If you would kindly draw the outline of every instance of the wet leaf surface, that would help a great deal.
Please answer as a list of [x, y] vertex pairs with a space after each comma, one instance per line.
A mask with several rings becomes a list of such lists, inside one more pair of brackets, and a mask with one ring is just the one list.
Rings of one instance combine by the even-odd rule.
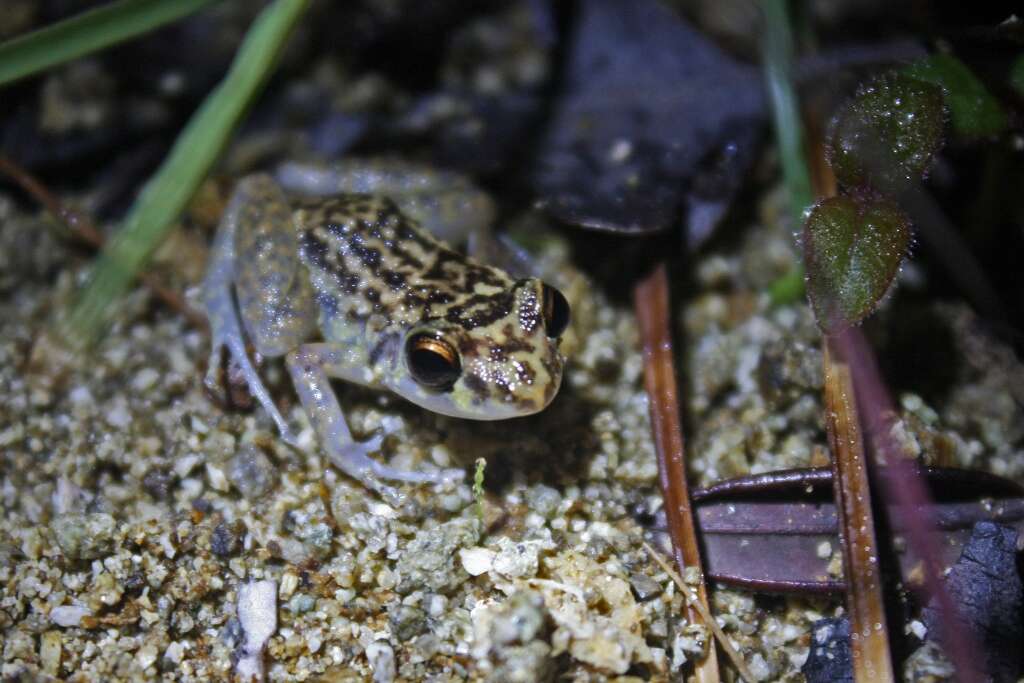
[[822, 200], [813, 208], [805, 223], [803, 235], [807, 276], [807, 291], [819, 325], [827, 332], [835, 332], [843, 327], [855, 324], [872, 312], [891, 285], [910, 243], [911, 232], [909, 219], [893, 201], [880, 198], [838, 196]]
[[945, 111], [942, 89], [936, 85], [895, 73], [890, 73], [878, 77], [861, 86], [854, 97], [842, 108], [833, 121], [828, 143], [829, 159], [840, 185], [851, 187], [867, 185], [879, 189], [886, 190], [919, 178], [926, 172], [934, 156], [942, 146]]

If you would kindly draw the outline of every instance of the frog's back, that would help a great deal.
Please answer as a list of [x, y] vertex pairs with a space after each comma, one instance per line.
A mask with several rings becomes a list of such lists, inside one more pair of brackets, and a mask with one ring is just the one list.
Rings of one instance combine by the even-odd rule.
[[511, 301], [505, 301], [515, 282], [502, 271], [472, 261], [435, 238], [402, 213], [389, 198], [377, 195], [343, 194], [331, 198], [295, 199], [293, 203], [300, 257], [308, 269], [321, 311], [321, 321], [364, 321], [373, 315], [380, 315], [384, 324], [408, 326], [427, 319], [440, 318], [462, 323], [480, 316], [481, 307], [498, 308], [503, 315], [511, 306]]

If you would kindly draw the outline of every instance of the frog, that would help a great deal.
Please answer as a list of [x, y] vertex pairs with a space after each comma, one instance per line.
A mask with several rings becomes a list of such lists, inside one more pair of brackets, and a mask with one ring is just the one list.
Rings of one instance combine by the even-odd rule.
[[382, 430], [363, 440], [355, 439], [329, 380], [334, 379], [391, 392], [434, 413], [473, 420], [500, 420], [541, 412], [559, 392], [565, 361], [558, 345], [569, 323], [570, 306], [560, 291], [534, 276], [517, 277], [449, 246], [487, 230], [496, 215], [492, 199], [463, 176], [399, 160], [349, 160], [329, 165], [289, 162], [270, 172], [248, 174], [237, 183], [218, 226], [202, 288], [202, 301], [210, 324], [211, 346], [206, 385], [216, 391], [223, 351], [239, 371], [254, 398], [270, 416], [284, 442], [299, 448], [299, 441], [265, 385], [247, 351], [247, 341], [262, 358], [282, 358], [304, 410], [331, 464], [371, 489], [396, 497], [401, 494], [383, 482], [437, 483], [462, 479], [463, 470], [418, 471], [394, 468], [373, 458], [387, 435]]

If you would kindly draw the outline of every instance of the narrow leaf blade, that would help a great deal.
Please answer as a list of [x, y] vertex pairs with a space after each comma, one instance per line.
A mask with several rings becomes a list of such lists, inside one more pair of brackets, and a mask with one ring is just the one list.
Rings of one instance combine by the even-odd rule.
[[11, 40], [0, 46], [0, 86], [27, 77], [51, 67], [113, 45], [177, 20], [219, 0], [119, 0]]

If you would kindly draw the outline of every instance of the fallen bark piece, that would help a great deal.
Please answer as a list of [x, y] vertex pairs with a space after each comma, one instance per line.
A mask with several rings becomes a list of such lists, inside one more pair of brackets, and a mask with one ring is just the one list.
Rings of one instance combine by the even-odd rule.
[[806, 678], [807, 683], [841, 683], [853, 681], [853, 674], [850, 641], [850, 623], [845, 617], [836, 619], [823, 619], [814, 623], [812, 630], [812, 644], [806, 661], [801, 669]]
[[[1020, 643], [1024, 635], [1021, 610], [1024, 603], [1024, 591], [1016, 562], [1017, 529], [982, 520], [975, 525], [959, 559], [952, 568], [947, 578], [947, 585], [964, 621], [963, 627], [973, 633], [983, 652], [977, 655], [979, 660], [984, 662], [988, 676], [997, 683], [1018, 680], [1021, 669]], [[942, 613], [932, 601], [924, 611], [923, 617], [931, 640], [941, 639], [949, 616]]]

